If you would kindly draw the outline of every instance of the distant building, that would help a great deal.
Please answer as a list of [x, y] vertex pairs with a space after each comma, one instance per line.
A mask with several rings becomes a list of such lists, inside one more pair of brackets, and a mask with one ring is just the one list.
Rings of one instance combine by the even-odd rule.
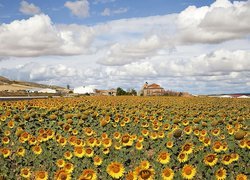
[[238, 96], [237, 98], [250, 98], [250, 96], [244, 95], [240, 95], [242, 96]]
[[91, 94], [95, 93], [94, 89], [92, 87], [88, 86], [82, 86], [74, 88], [73, 93], [78, 94]]
[[100, 90], [96, 89], [95, 91], [95, 95], [106, 96], [116, 96], [117, 92], [117, 90], [113, 88], [109, 90]]
[[159, 85], [154, 83], [149, 85], [147, 82], [143, 85], [143, 87], [140, 93], [140, 94], [144, 96], [160, 96], [164, 95], [165, 91], [164, 88], [163, 88]]
[[27, 89], [26, 92], [33, 93], [56, 93], [56, 90], [48, 88], [33, 88], [31, 89]]

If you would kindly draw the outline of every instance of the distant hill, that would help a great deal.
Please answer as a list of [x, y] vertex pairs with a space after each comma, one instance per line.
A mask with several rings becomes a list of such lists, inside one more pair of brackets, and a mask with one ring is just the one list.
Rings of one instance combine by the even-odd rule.
[[13, 80], [9, 80], [8, 78], [1, 76], [0, 77], [0, 91], [17, 91], [29, 89], [36, 88], [47, 88], [54, 89], [58, 91], [64, 92], [68, 92], [68, 89], [58, 86], [53, 86], [55, 85], [49, 86], [51, 85], [40, 84], [32, 82], [19, 81]]

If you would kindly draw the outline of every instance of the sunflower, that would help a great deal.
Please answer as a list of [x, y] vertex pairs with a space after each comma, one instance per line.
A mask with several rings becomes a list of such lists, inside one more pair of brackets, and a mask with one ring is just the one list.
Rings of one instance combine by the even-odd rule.
[[149, 132], [147, 129], [142, 129], [142, 131], [141, 132], [144, 137], [148, 136]]
[[163, 129], [165, 130], [169, 130], [171, 125], [167, 123], [163, 125]]
[[246, 140], [246, 146], [249, 150], [250, 148], [250, 140], [249, 139], [247, 140], [246, 138], [245, 142]]
[[96, 145], [96, 138], [92, 137], [88, 138], [87, 142], [88, 146], [93, 147]]
[[75, 147], [74, 150], [74, 155], [77, 157], [82, 158], [85, 154], [84, 148], [80, 147]]
[[4, 133], [5, 136], [9, 136], [11, 133], [11, 131], [9, 130], [5, 130]]
[[211, 167], [215, 165], [217, 163], [218, 159], [216, 155], [217, 154], [208, 154], [208, 155], [204, 157], [204, 163], [207, 165], [211, 166]]
[[123, 146], [132, 146], [133, 142], [133, 141], [130, 135], [128, 134], [126, 134], [122, 136], [121, 141]]
[[65, 146], [67, 143], [67, 139], [63, 137], [61, 137], [58, 142], [61, 146]]
[[38, 142], [37, 141], [36, 137], [30, 137], [29, 141], [28, 141], [30, 145], [34, 145]]
[[102, 152], [105, 154], [109, 154], [110, 150], [109, 148], [103, 148]]
[[164, 169], [163, 168], [161, 175], [163, 180], [172, 180], [174, 176], [174, 172], [171, 168], [167, 167]]
[[143, 136], [139, 136], [138, 139], [139, 142], [143, 142], [144, 141], [144, 137]]
[[8, 127], [12, 129], [15, 125], [15, 124], [14, 120], [10, 120], [8, 123]]
[[157, 158], [158, 162], [160, 162], [161, 164], [165, 164], [169, 163], [170, 159], [170, 154], [168, 152], [162, 151], [164, 152], [160, 152], [158, 156], [158, 160]]
[[20, 175], [24, 178], [29, 178], [31, 175], [30, 169], [25, 167], [26, 168], [22, 168], [20, 172]]
[[131, 137], [132, 140], [137, 140], [137, 135], [135, 134], [134, 133]]
[[83, 129], [84, 133], [88, 136], [89, 136], [93, 135], [94, 131], [92, 129], [88, 127], [87, 127]]
[[201, 132], [197, 129], [195, 130], [194, 131], [194, 135], [198, 136], [200, 133]]
[[4, 144], [8, 144], [10, 141], [9, 137], [6, 136], [2, 138], [2, 143]]
[[222, 151], [226, 151], [228, 148], [228, 146], [226, 142], [225, 141], [222, 145], [222, 149], [221, 147]]
[[206, 145], [206, 147], [209, 146], [211, 143], [211, 139], [207, 137], [205, 137], [203, 141], [205, 147]]
[[66, 151], [64, 154], [64, 158], [68, 160], [70, 160], [72, 157], [73, 156], [71, 152], [70, 151]]
[[93, 159], [95, 167], [96, 166], [100, 166], [101, 165], [103, 161], [101, 157], [97, 156], [96, 155]]
[[214, 142], [212, 147], [215, 152], [218, 152], [222, 151], [223, 145], [220, 141], [216, 141]]
[[188, 159], [188, 155], [185, 153], [184, 152], [180, 152], [180, 153], [177, 158], [179, 162], [186, 162]]
[[85, 143], [82, 139], [76, 139], [74, 142], [74, 146], [77, 147], [82, 147], [86, 144]]
[[75, 140], [76, 142], [77, 138], [76, 136], [70, 136], [68, 139], [69, 144], [71, 145], [75, 145]]
[[143, 148], [143, 144], [141, 142], [137, 142], [135, 145], [136, 149], [138, 150], [142, 150]]
[[96, 172], [92, 169], [87, 169], [83, 170], [83, 171], [78, 179], [79, 180], [97, 180], [97, 176]]
[[165, 135], [164, 131], [159, 131], [158, 134], [159, 139], [160, 138], [164, 138], [165, 136]]
[[27, 132], [23, 132], [22, 134], [21, 132], [20, 139], [25, 142], [29, 140], [30, 136], [31, 135]]
[[222, 158], [222, 162], [224, 165], [228, 165], [232, 163], [233, 161], [231, 157], [231, 155], [224, 155]]
[[207, 135], [207, 132], [204, 128], [200, 133], [200, 135], [204, 137], [205, 136]]
[[154, 180], [154, 177], [155, 173], [154, 169], [150, 168], [146, 169], [142, 169], [141, 167], [137, 167], [135, 170], [135, 172], [134, 172], [138, 180]]
[[244, 148], [248, 146], [247, 145], [245, 139], [241, 139], [243, 140], [240, 140], [239, 145], [240, 148]]
[[166, 144], [167, 148], [172, 148], [174, 144], [173, 141], [168, 141]]
[[125, 178], [127, 180], [136, 180], [137, 178], [133, 172], [132, 171], [128, 173]]
[[54, 137], [55, 133], [53, 130], [49, 129], [47, 131], [48, 138], [51, 139]]
[[217, 136], [220, 134], [220, 128], [216, 128], [212, 130], [212, 135]]
[[100, 147], [102, 143], [101, 142], [99, 139], [96, 139], [96, 146], [99, 147]]
[[94, 153], [94, 150], [91, 148], [86, 148], [85, 151], [85, 156], [88, 157], [93, 157]]
[[109, 138], [106, 138], [102, 139], [102, 144], [104, 148], [109, 148], [112, 144], [112, 140]]
[[112, 177], [116, 179], [118, 179], [123, 176], [125, 169], [124, 171], [124, 167], [123, 164], [122, 164], [118, 162], [113, 162], [109, 164], [106, 169], [107, 173]]
[[77, 135], [78, 134], [78, 130], [77, 129], [73, 129], [72, 132], [73, 135]]
[[140, 163], [140, 168], [145, 169], [149, 169], [150, 165], [150, 163], [146, 160], [142, 161]]
[[48, 178], [48, 172], [44, 171], [36, 171], [35, 174], [35, 180], [47, 180]]
[[66, 162], [62, 159], [59, 159], [56, 161], [56, 165], [60, 168], [64, 167], [65, 163]]
[[231, 135], [233, 135], [235, 131], [235, 129], [234, 128], [230, 128], [229, 130], [228, 128], [228, 133]]
[[226, 170], [223, 168], [221, 168], [217, 170], [215, 174], [217, 180], [222, 180], [226, 179]]
[[122, 147], [121, 143], [120, 142], [116, 142], [114, 143], [114, 147], [116, 150], [120, 150]]
[[185, 127], [186, 126], [189, 124], [189, 121], [185, 119], [185, 120], [182, 121], [182, 123]]
[[182, 151], [187, 154], [191, 154], [193, 152], [193, 148], [194, 148], [192, 143], [185, 143], [182, 147]]
[[32, 147], [32, 150], [34, 154], [39, 155], [42, 153], [42, 149], [40, 145], [36, 145]]
[[195, 168], [191, 165], [186, 164], [182, 169], [181, 174], [182, 172], [182, 177], [185, 179], [193, 179], [193, 178], [196, 174], [196, 168]]
[[149, 134], [150, 139], [155, 140], [159, 137], [158, 136], [157, 132], [154, 131]]
[[237, 161], [239, 158], [239, 154], [235, 153], [233, 153], [229, 156], [231, 156], [231, 160], [233, 161]]
[[64, 166], [64, 170], [69, 173], [72, 173], [74, 169], [74, 165], [71, 163], [66, 163]]
[[4, 157], [5, 158], [9, 156], [10, 156], [11, 152], [11, 150], [7, 148], [3, 148], [2, 147], [1, 152]]
[[184, 133], [188, 135], [192, 133], [192, 127], [190, 126], [186, 126], [184, 129]]
[[247, 180], [247, 178], [248, 180], [247, 175], [243, 174], [239, 174], [236, 176], [236, 180]]
[[70, 174], [66, 171], [63, 169], [59, 169], [61, 170], [57, 170], [54, 177], [55, 180], [70, 180], [71, 178]]
[[24, 147], [20, 147], [17, 149], [17, 153], [18, 155], [23, 157], [24, 156], [26, 151]]

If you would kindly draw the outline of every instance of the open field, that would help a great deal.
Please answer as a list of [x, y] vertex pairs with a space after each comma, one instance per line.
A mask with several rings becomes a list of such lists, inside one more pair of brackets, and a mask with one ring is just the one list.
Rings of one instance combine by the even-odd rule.
[[1, 139], [0, 148], [0, 179], [91, 179], [165, 179], [230, 179], [249, 178], [250, 166], [249, 157], [250, 139], [249, 134], [250, 112], [250, 99], [189, 98], [173, 97], [81, 97], [79, 98], [60, 98], [40, 100], [0, 102], [0, 135]]

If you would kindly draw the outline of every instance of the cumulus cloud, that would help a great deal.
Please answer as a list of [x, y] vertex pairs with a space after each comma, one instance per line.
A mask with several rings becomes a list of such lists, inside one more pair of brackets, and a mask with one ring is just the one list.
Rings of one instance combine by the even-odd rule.
[[0, 25], [0, 56], [33, 56], [56, 55], [73, 55], [85, 53], [88, 48], [94, 33], [91, 29], [84, 26], [79, 26], [75, 25], [58, 27], [53, 24], [48, 15], [40, 14], [30, 18], [26, 20], [16, 20], [9, 24], [4, 24]]
[[117, 43], [111, 46], [111, 47], [107, 53], [106, 56], [99, 60], [98, 63], [105, 65], [114, 66], [124, 65], [133, 62], [147, 58], [151, 57], [162, 45], [162, 44], [159, 37], [155, 35], [143, 39], [137, 42], [132, 42], [128, 44], [124, 45]]
[[89, 16], [89, 4], [88, 0], [79, 0], [77, 1], [68, 1], [63, 5], [66, 7], [70, 10], [72, 14], [78, 17], [84, 18]]
[[19, 11], [24, 14], [27, 15], [33, 15], [41, 13], [41, 12], [40, 8], [32, 3], [28, 3], [27, 1], [21, 1]]
[[180, 36], [177, 34], [179, 40], [184, 43], [219, 43], [228, 40], [240, 38], [244, 37], [250, 34], [250, 26], [249, 22], [250, 12], [250, 1], [237, 1], [231, 2], [228, 0], [217, 0], [210, 6], [204, 6], [198, 8], [194, 6], [190, 6], [179, 14], [177, 24], [180, 32]]
[[11, 78], [38, 82], [41, 83], [51, 83], [58, 85], [65, 86], [70, 83], [71, 87], [90, 85], [94, 85], [98, 88], [115, 88], [119, 86], [126, 88], [135, 88], [139, 89], [145, 81], [158, 83], [167, 89], [182, 91], [186, 91], [198, 93], [210, 92], [244, 92], [250, 87], [246, 84], [250, 82], [250, 65], [248, 60], [250, 57], [249, 51], [240, 50], [232, 51], [221, 49], [208, 54], [204, 54], [182, 60], [178, 58], [173, 58], [169, 59], [163, 56], [153, 57], [148, 60], [144, 60], [139, 62], [134, 62], [121, 66], [95, 66], [82, 62], [77, 65], [73, 64], [54, 63], [50, 64], [38, 63], [28, 63], [16, 67], [0, 68], [0, 74]]
[[110, 16], [111, 14], [111, 12], [110, 8], [105, 8], [101, 14], [103, 16]]
[[101, 14], [103, 16], [109, 16], [117, 14], [122, 14], [127, 12], [128, 10], [128, 8], [121, 8], [112, 10], [109, 8], [105, 8]]

